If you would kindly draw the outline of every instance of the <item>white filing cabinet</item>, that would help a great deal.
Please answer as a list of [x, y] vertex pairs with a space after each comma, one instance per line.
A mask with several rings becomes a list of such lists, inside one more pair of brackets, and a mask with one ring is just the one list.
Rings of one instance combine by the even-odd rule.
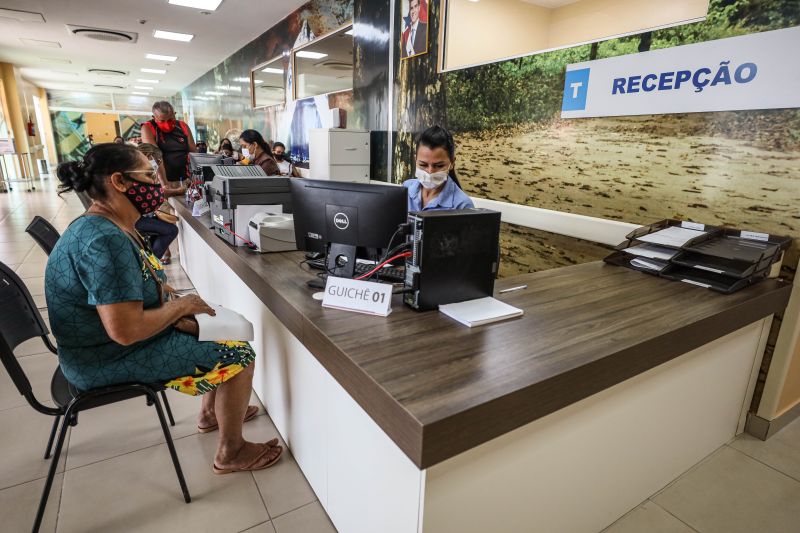
[[363, 130], [341, 129], [311, 129], [309, 138], [310, 178], [338, 181], [369, 183], [370, 179], [370, 132]]

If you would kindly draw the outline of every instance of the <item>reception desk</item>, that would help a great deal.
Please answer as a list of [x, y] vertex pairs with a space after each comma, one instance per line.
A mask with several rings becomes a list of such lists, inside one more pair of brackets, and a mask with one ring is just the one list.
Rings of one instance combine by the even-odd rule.
[[303, 253], [262, 254], [230, 246], [215, 235], [208, 215], [194, 219], [184, 203], [172, 200], [180, 219], [180, 261], [202, 298], [236, 309], [255, 324], [257, 361], [254, 388], [334, 524], [342, 532], [484, 532], [489, 531], [598, 532], [742, 430], [772, 318], [788, 301], [790, 286], [772, 279], [728, 296], [601, 263], [590, 263], [498, 280], [496, 290], [524, 284], [529, 288], [496, 297], [525, 311], [520, 318], [470, 329], [435, 312], [418, 313], [404, 306], [397, 294], [390, 317], [382, 318], [322, 308], [305, 283], [316, 274], [301, 267]]

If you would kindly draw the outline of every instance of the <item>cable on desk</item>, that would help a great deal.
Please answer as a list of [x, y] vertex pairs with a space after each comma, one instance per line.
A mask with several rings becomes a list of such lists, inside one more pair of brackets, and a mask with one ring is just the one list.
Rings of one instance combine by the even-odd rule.
[[374, 273], [379, 270], [384, 266], [389, 263], [397, 259], [411, 256], [411, 252], [407, 251], [396, 255], [376, 265], [374, 269], [358, 277], [354, 278], [356, 280], [362, 280], [369, 277]]

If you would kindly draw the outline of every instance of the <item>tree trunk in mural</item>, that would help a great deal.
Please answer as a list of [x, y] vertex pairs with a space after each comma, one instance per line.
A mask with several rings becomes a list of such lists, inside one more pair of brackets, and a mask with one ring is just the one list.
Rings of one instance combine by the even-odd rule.
[[648, 31], [641, 34], [638, 49], [640, 53], [649, 51], [652, 43], [652, 32]]

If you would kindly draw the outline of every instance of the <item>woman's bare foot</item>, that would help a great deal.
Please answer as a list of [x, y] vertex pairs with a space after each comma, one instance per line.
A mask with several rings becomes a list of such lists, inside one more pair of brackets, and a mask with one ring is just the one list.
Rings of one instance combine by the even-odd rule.
[[214, 471], [219, 474], [247, 470], [256, 470], [268, 467], [275, 463], [282, 454], [282, 447], [278, 445], [278, 439], [275, 438], [266, 443], [253, 443], [245, 441], [243, 445], [237, 450], [228, 450], [222, 449], [218, 450], [214, 460]]
[[[218, 427], [218, 423], [214, 412], [212, 412], [202, 410], [198, 415], [197, 420], [198, 432], [205, 433], [215, 431]], [[258, 406], [250, 405], [246, 410], [243, 421], [246, 422], [254, 418], [258, 413]]]

